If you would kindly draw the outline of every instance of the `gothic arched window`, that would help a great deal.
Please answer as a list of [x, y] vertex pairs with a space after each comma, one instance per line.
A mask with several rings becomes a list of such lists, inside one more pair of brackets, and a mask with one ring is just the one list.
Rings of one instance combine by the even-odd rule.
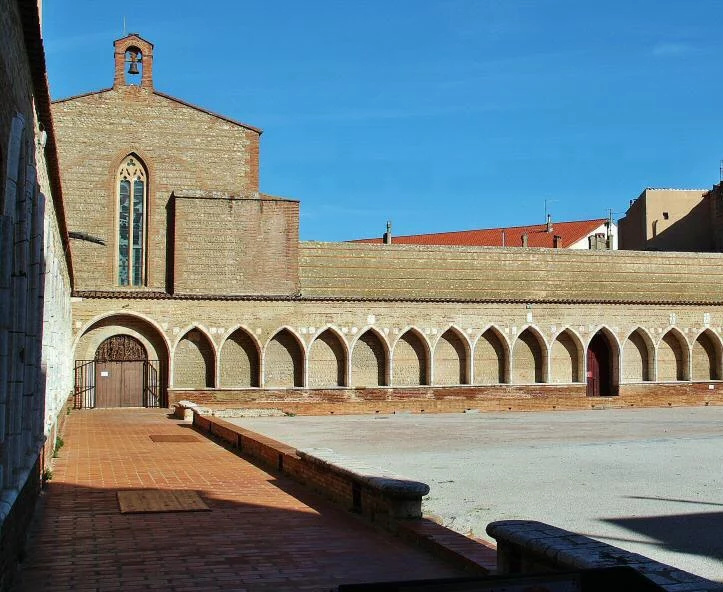
[[147, 186], [147, 174], [141, 160], [135, 155], [131, 154], [124, 159], [117, 176], [118, 198], [119, 207], [118, 230], [118, 282], [120, 286], [143, 286], [145, 281], [145, 246], [146, 226], [145, 221]]

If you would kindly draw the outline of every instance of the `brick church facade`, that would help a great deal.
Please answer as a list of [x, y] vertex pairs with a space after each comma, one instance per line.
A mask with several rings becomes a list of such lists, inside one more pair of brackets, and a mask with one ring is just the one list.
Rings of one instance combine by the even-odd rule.
[[299, 202], [262, 193], [259, 187], [259, 130], [157, 91], [153, 85], [153, 45], [135, 34], [116, 41], [114, 87], [52, 103], [74, 264], [73, 321], [77, 406], [166, 405], [184, 399], [235, 406], [275, 407], [302, 413], [305, 408], [362, 411], [403, 408], [449, 410], [509, 404], [586, 406], [604, 395], [621, 404], [649, 403], [664, 397], [687, 403], [720, 402], [723, 371], [723, 268], [719, 253], [702, 254], [385, 244], [299, 242]]

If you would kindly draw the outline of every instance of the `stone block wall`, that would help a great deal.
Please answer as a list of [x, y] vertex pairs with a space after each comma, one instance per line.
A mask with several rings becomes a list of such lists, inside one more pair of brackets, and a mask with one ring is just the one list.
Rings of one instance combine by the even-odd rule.
[[309, 297], [340, 297], [354, 299], [454, 300], [465, 301], [485, 300], [533, 302], [539, 300], [606, 302], [669, 302], [673, 303], [702, 302], [720, 303], [723, 286], [723, 257], [715, 253], [666, 253], [626, 251], [585, 251], [556, 249], [486, 248], [303, 242], [300, 247], [300, 276], [302, 295]]
[[64, 404], [72, 390], [70, 294], [72, 271], [65, 228], [43, 51], [37, 3], [0, 0], [0, 189], [0, 589], [9, 589], [17, 562], [22, 555], [29, 524], [41, 482], [41, 473], [49, 461]]

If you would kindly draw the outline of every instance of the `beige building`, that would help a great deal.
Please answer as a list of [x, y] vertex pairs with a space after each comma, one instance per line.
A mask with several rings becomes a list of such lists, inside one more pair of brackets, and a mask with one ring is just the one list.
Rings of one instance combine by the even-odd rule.
[[617, 395], [626, 406], [668, 395], [686, 403], [718, 402], [722, 365], [723, 269], [721, 256], [540, 248], [300, 242], [298, 238], [299, 202], [262, 194], [258, 176], [260, 130], [164, 94], [153, 87], [153, 45], [134, 34], [115, 42], [114, 87], [53, 104], [76, 271], [73, 307], [77, 406], [165, 405], [181, 399], [293, 410], [373, 411], [381, 408], [460, 409], [507, 401], [556, 401], [560, 405], [582, 405], [601, 396]]
[[628, 250], [643, 250], [701, 252], [720, 250], [715, 248], [713, 205], [710, 198], [711, 191], [701, 189], [658, 189], [648, 188], [637, 198], [631, 201], [630, 206], [623, 218], [619, 220], [620, 248]]

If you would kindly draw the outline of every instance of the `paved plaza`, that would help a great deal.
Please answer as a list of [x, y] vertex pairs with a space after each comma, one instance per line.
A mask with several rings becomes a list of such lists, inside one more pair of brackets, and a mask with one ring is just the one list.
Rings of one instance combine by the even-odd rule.
[[714, 580], [723, 580], [723, 407], [490, 414], [390, 415], [312, 417], [248, 418], [231, 421], [299, 448], [332, 448], [336, 453], [428, 483], [432, 487], [423, 509], [457, 531], [485, 537], [485, 525], [494, 520], [518, 518], [540, 520], [636, 552]]
[[[17, 590], [27, 592], [94, 591], [142, 591], [153, 590], [193, 592], [206, 590], [276, 592], [305, 590], [327, 591], [342, 583], [418, 578], [436, 578], [466, 575], [430, 554], [406, 544], [315, 495], [281, 475], [271, 475], [181, 423], [167, 418], [164, 410], [118, 409], [72, 412], [64, 434], [65, 444], [55, 461], [53, 478], [44, 494]], [[198, 492], [211, 511], [121, 514], [116, 496], [119, 491], [140, 489], [153, 491]]]

